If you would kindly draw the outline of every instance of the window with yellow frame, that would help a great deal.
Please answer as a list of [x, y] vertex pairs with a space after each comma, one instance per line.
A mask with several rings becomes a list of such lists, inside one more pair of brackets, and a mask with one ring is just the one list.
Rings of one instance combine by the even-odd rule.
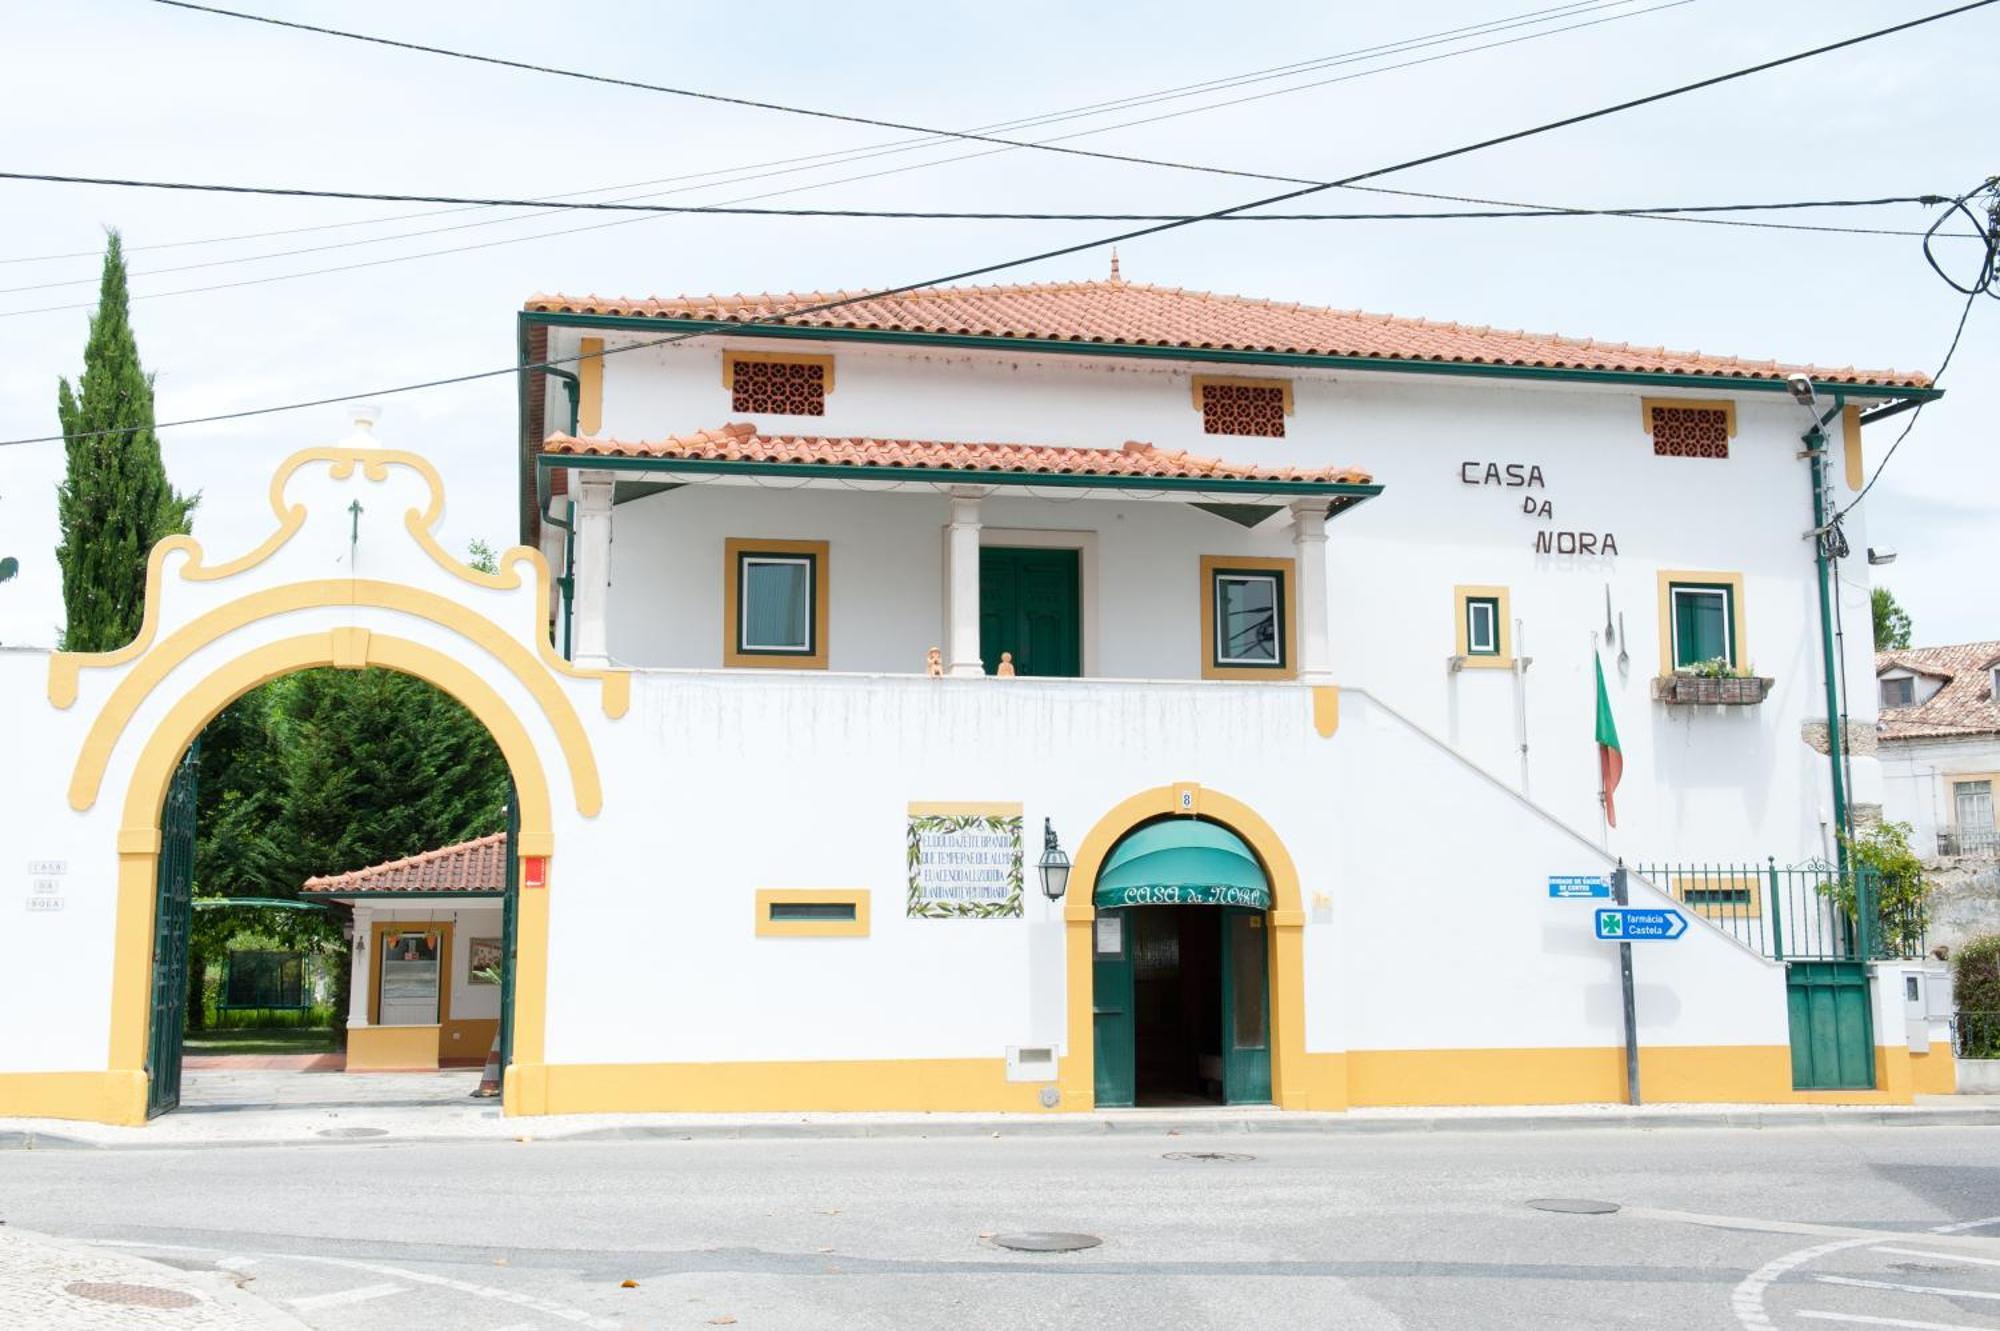
[[1283, 558], [1203, 556], [1201, 560], [1201, 676], [1210, 679], [1263, 680], [1296, 678], [1297, 669], [1295, 560]]
[[1511, 628], [1509, 588], [1495, 585], [1461, 585], [1454, 588], [1455, 660], [1459, 668], [1512, 668], [1514, 664]]
[[732, 667], [823, 669], [827, 668], [829, 542], [729, 537], [724, 544], [724, 665]]
[[759, 889], [756, 895], [756, 934], [760, 937], [866, 937], [870, 931], [870, 892], [866, 889]]

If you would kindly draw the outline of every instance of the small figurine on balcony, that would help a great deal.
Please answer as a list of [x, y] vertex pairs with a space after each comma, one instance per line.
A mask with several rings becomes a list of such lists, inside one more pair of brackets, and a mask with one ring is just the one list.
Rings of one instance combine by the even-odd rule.
[[996, 669], [996, 676], [1010, 678], [1016, 676], [1016, 671], [1010, 651], [1003, 651]]
[[942, 658], [940, 649], [934, 646], [928, 650], [926, 660], [926, 673], [928, 677], [935, 678], [942, 677], [944, 673]]

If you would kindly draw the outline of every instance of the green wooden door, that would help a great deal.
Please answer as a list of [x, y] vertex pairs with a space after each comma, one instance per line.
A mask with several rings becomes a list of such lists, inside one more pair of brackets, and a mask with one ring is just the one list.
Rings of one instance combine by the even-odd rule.
[[152, 1005], [147, 1062], [148, 1084], [147, 1117], [153, 1117], [178, 1107], [188, 991], [198, 760], [198, 744], [190, 747], [171, 781], [162, 814], [160, 851], [157, 859]]
[[1081, 675], [1079, 552], [1074, 549], [982, 547], [980, 557], [981, 658], [987, 675], [996, 674], [1002, 652], [1011, 652], [1017, 675], [1073, 677]]
[[1136, 1036], [1131, 928], [1134, 920], [1122, 910], [1100, 910], [1093, 922], [1093, 989], [1094, 1091], [1096, 1107], [1131, 1107], [1136, 1101]]
[[1222, 963], [1221, 968], [1224, 1102], [1229, 1104], [1270, 1103], [1271, 1095], [1268, 982], [1268, 930], [1265, 912], [1225, 906], [1222, 910]]
[[1794, 1089], [1871, 1089], [1876, 1083], [1867, 965], [1858, 961], [1790, 962], [1786, 976]]

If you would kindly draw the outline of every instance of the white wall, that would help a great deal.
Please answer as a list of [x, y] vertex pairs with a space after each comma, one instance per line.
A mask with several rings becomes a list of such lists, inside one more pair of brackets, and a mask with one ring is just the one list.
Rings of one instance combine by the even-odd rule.
[[[1531, 796], [1570, 825], [1593, 834], [1598, 822], [1591, 645], [1610, 617], [1626, 636], [1602, 653], [1626, 761], [1614, 848], [1637, 860], [1803, 860], [1831, 853], [1829, 762], [1802, 741], [1801, 724], [1826, 712], [1808, 465], [1796, 457], [1808, 415], [1781, 393], [1736, 394], [1738, 429], [1727, 460], [1655, 458], [1640, 406], [1641, 389], [1344, 372], [1290, 371], [1296, 404], [1284, 440], [1204, 436], [1188, 380], [1217, 366], [1026, 354], [903, 351], [786, 341], [783, 350], [834, 354], [837, 380], [824, 417], [757, 420], [766, 432], [1117, 446], [1128, 438], [1254, 464], [1365, 467], [1388, 491], [1328, 526], [1335, 677], [1378, 694], [1490, 771], [1520, 785], [1519, 725], [1525, 723]], [[618, 512], [612, 650], [637, 664], [714, 665], [719, 659], [720, 538], [754, 515], [775, 535], [815, 533], [853, 547], [836, 565], [834, 669], [909, 670], [943, 637], [937, 581], [943, 498], [729, 491], [709, 485], [624, 506]], [[1191, 676], [1195, 608], [1177, 564], [1244, 545], [1288, 554], [1286, 518], [1248, 535], [1188, 509], [1083, 503], [1023, 506], [1022, 525], [1090, 525], [1100, 529], [1108, 608], [1135, 596], [1128, 622], [1101, 619], [1100, 675]], [[1730, 571], [1744, 576], [1745, 664], [1776, 681], [1768, 701], [1753, 707], [1688, 709], [1652, 703], [1648, 683], [1660, 668], [1658, 570]], [[641, 439], [716, 427], [733, 416], [721, 376], [722, 349], [767, 345], [744, 337], [637, 351], [607, 360], [603, 434]], [[1503, 671], [1446, 671], [1454, 645], [1454, 586], [1506, 585], [1529, 667], [1517, 718], [1514, 681]], [[1864, 529], [1859, 512], [1850, 518], [1841, 589], [1849, 724], [1865, 729], [1875, 718]], [[1536, 553], [1537, 532], [1611, 533], [1617, 557]], [[1464, 484], [1462, 463], [1539, 465], [1536, 488]], [[1856, 756], [1844, 768], [1852, 803], [1881, 802], [1880, 765]], [[1837, 503], [1850, 499], [1836, 426], [1830, 463]], [[1522, 513], [1524, 497], [1552, 505], [1550, 518]], [[1111, 577], [1124, 552], [1137, 576], [1127, 583]], [[1653, 394], [1694, 398], [1728, 396], [1716, 391]]]
[[[1881, 742], [1880, 761], [1884, 776], [1883, 816], [1886, 820], [1911, 824], [1913, 849], [1922, 857], [1938, 854], [1938, 832], [1956, 830], [1956, 815], [1951, 776], [2000, 774], [2000, 734], [1928, 740], [1902, 739]], [[1995, 776], [1996, 796], [2000, 796], [2000, 776]]]

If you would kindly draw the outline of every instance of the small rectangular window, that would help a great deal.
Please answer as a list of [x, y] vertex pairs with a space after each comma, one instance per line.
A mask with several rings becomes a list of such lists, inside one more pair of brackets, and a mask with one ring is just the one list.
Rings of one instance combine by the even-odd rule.
[[1673, 664], [1676, 669], [1688, 669], [1721, 659], [1733, 670], [1737, 667], [1737, 647], [1734, 641], [1733, 587], [1726, 585], [1684, 584], [1676, 583], [1670, 585], [1673, 653]]
[[1284, 666], [1283, 575], [1277, 571], [1217, 571], [1214, 576], [1214, 603], [1215, 625], [1214, 664], [1220, 666], [1280, 669]]
[[725, 542], [724, 639], [724, 666], [805, 669], [827, 668], [828, 543], [824, 542], [730, 538]]
[[1912, 706], [1914, 699], [1914, 681], [1911, 677], [1883, 679], [1880, 686], [1880, 705], [1886, 708]]
[[1501, 653], [1499, 629], [1499, 605], [1497, 597], [1473, 597], [1465, 601], [1467, 655], [1496, 656]]
[[809, 655], [813, 652], [812, 623], [813, 556], [781, 556], [746, 553], [739, 555], [740, 597], [739, 651], [746, 653], [793, 653]]
[[756, 934], [761, 937], [866, 937], [870, 932], [869, 892], [865, 889], [759, 889], [756, 895]]
[[857, 907], [853, 901], [837, 902], [772, 902], [769, 909], [769, 917], [773, 922], [786, 921], [822, 921], [829, 920], [852, 921], [856, 918]]

